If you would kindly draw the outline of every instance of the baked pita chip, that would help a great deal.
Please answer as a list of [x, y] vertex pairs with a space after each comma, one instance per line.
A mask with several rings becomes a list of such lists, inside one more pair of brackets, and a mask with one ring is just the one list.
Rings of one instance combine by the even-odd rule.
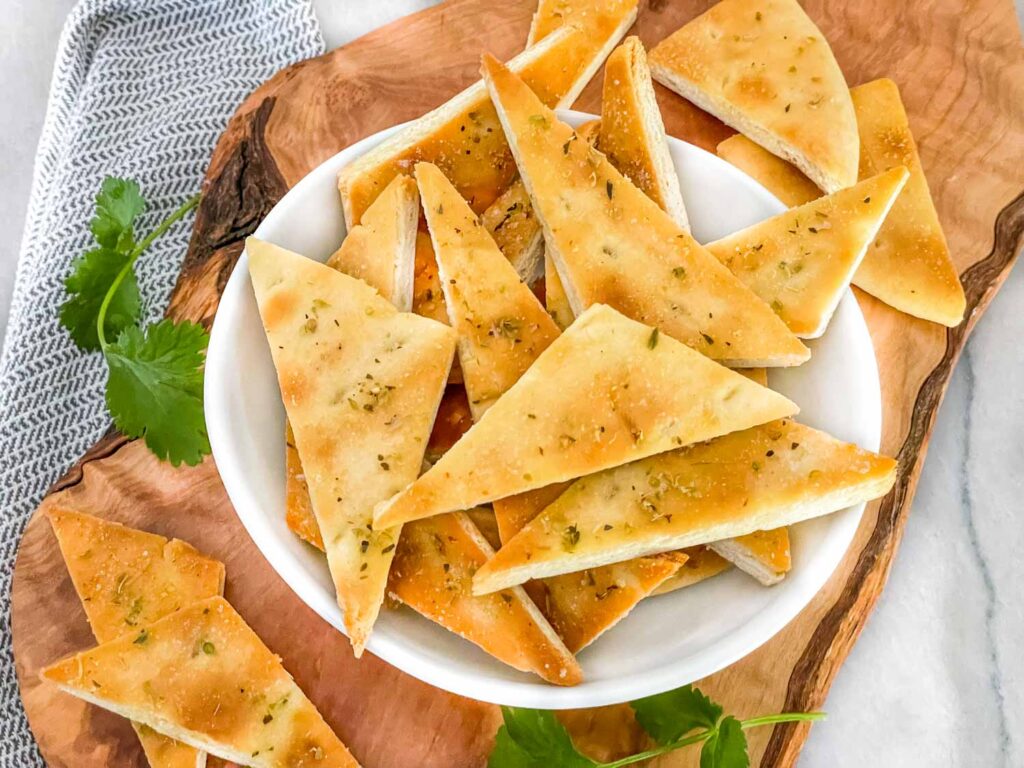
[[221, 758], [257, 768], [357, 767], [357, 763], [273, 654], [222, 597], [214, 597], [193, 604], [129, 634], [63, 660], [43, 670], [40, 677], [58, 685], [62, 690]]
[[489, 654], [518, 670], [535, 673], [548, 682], [559, 685], [575, 685], [582, 681], [582, 673], [572, 654], [520, 586], [492, 594], [483, 599], [471, 593], [472, 574], [493, 555], [493, 549], [466, 514], [459, 512], [410, 523], [403, 530], [389, 580], [389, 594], [419, 613], [480, 647]]
[[[72, 581], [97, 641], [103, 643], [137, 631], [142, 627], [190, 604], [223, 593], [225, 565], [199, 553], [187, 543], [134, 529], [57, 505], [47, 512]], [[151, 768], [196, 768], [205, 764], [205, 753], [133, 722]]]
[[454, 332], [443, 324], [398, 310], [365, 283], [279, 247], [249, 237], [246, 246], [253, 285], [309, 491], [347, 631], [357, 656], [361, 654], [380, 607], [399, 529], [372, 527], [372, 508], [417, 478], [454, 351]]
[[447, 387], [438, 410], [428, 444], [425, 460], [433, 465], [472, 426], [472, 416], [464, 387], [460, 384]]
[[544, 258], [545, 272], [545, 305], [549, 314], [560, 329], [565, 330], [573, 321], [575, 316], [553, 262], [545, 250]]
[[766, 586], [771, 586], [782, 580], [791, 568], [791, 559], [789, 533], [788, 528], [783, 527], [772, 530], [755, 532], [742, 536], [708, 544], [708, 548], [737, 566]]
[[688, 230], [689, 225], [677, 175], [669, 151], [661, 114], [656, 100], [645, 50], [638, 37], [630, 36], [610, 56], [605, 66], [599, 146], [613, 166], [663, 209], [681, 229]]
[[910, 172], [910, 177], [853, 281], [856, 285], [896, 309], [919, 318], [953, 327], [962, 321], [966, 304], [965, 295], [948, 247], [918, 154], [916, 145], [897, 86], [891, 80], [881, 79], [850, 89], [860, 131], [860, 176], [864, 178], [904, 165]]
[[846, 82], [826, 39], [796, 0], [723, 0], [658, 44], [649, 54], [653, 78], [774, 153], [793, 163], [827, 193], [856, 183], [859, 148], [857, 125]]
[[767, 386], [767, 369], [763, 368], [749, 368], [745, 369], [736, 369], [736, 372], [757, 383], [763, 386]]
[[[419, 197], [415, 182], [410, 177], [400, 176], [395, 178], [366, 211], [360, 224], [353, 227], [338, 250], [328, 259], [327, 266], [362, 280], [375, 289], [401, 311], [411, 311], [413, 300]], [[290, 529], [302, 539], [322, 550], [323, 544], [310, 499], [305, 475], [290, 426], [286, 422], [286, 521]]]
[[533, 94], [523, 81], [494, 59], [484, 56], [484, 75], [536, 213], [544, 228], [546, 245], [576, 316], [593, 303], [606, 303], [634, 319], [659, 327], [661, 331], [730, 366], [793, 365], [806, 361], [809, 352], [772, 311], [654, 203], [615, 169], [602, 154], [583, 141]]
[[732, 563], [703, 545], [680, 550], [688, 558], [680, 569], [671, 577], [667, 579], [653, 591], [652, 595], [659, 595], [677, 591], [704, 581], [718, 575], [732, 567]]
[[665, 334], [630, 319], [605, 305], [594, 305], [544, 351], [533, 365], [432, 468], [404, 491], [377, 508], [375, 526], [386, 526], [467, 508], [581, 476], [715, 436], [793, 414], [798, 408], [785, 398], [721, 366]]
[[816, 338], [823, 334], [832, 315], [907, 179], [907, 170], [900, 166], [766, 220], [707, 245], [707, 249], [777, 313], [793, 333], [802, 338]]
[[481, 214], [481, 221], [507, 260], [512, 263], [522, 281], [530, 285], [540, 277], [543, 266], [543, 232], [533, 213], [529, 197], [521, 181], [517, 179]]
[[769, 152], [741, 134], [737, 134], [719, 143], [716, 149], [717, 154], [728, 162], [741, 170], [767, 189], [789, 208], [802, 205], [820, 197], [822, 193], [818, 187], [794, 166], [785, 160]]
[[450, 324], [457, 333], [460, 364], [471, 410], [476, 421], [509, 388], [560, 333], [555, 323], [503, 254], [471, 208], [437, 167], [428, 163], [419, 163], [415, 170], [438, 266]]
[[[367, 207], [396, 175], [409, 173], [416, 162], [425, 161], [437, 164], [475, 211], [482, 212], [513, 182], [517, 171], [483, 82], [477, 82], [448, 101], [404, 128], [342, 170], [337, 181], [348, 226], [359, 221]], [[637, 5], [634, 0], [624, 6], [617, 21], [595, 27], [567, 26], [554, 32], [510, 61], [509, 65], [523, 77], [550, 107], [566, 107], [574, 101], [606, 56], [633, 22]]]
[[882, 496], [893, 486], [896, 462], [787, 419], [783, 419], [580, 479], [503, 547], [474, 577], [474, 592], [484, 594], [524, 582], [635, 558], [714, 542], [797, 523]]
[[590, 76], [596, 73], [596, 68], [608, 55], [616, 43], [637, 18], [638, 0], [538, 0], [538, 5], [532, 20], [527, 42], [527, 46], [532, 46], [553, 32], [569, 24], [580, 27], [597, 38], [610, 41], [598, 57]]

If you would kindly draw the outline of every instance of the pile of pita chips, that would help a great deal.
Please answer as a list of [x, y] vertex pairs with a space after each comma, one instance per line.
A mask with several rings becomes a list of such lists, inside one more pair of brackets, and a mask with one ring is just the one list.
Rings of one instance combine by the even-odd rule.
[[56, 506], [47, 512], [73, 583], [99, 645], [43, 669], [41, 677], [73, 695], [131, 719], [152, 768], [193, 768], [206, 764], [206, 753], [259, 768], [292, 768], [296, 766], [340, 766], [357, 768], [358, 764], [281, 665], [221, 595], [226, 571], [221, 563], [204, 556], [185, 543], [102, 520], [71, 509]]

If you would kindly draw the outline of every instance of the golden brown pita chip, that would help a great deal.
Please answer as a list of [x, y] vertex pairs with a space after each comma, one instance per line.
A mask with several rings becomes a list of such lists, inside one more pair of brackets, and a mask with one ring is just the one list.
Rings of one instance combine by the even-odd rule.
[[544, 228], [546, 246], [577, 317], [589, 305], [603, 302], [638, 320], [659, 327], [661, 331], [730, 366], [793, 365], [805, 361], [810, 353], [772, 311], [654, 203], [615, 169], [601, 153], [576, 138], [576, 134], [537, 98], [522, 80], [491, 57], [484, 56], [484, 75], [537, 215]]
[[545, 305], [549, 314], [560, 329], [565, 330], [572, 322], [575, 316], [553, 262], [545, 251], [544, 259], [545, 269]]
[[[59, 506], [50, 509], [47, 513], [75, 588], [97, 641], [103, 643], [131, 633], [190, 604], [222, 593], [225, 574], [224, 564], [200, 554], [187, 543], [134, 529]], [[132, 722], [151, 768], [194, 768], [205, 763], [205, 755], [197, 749]]]
[[588, 34], [600, 39], [611, 41], [598, 57], [591, 76], [595, 73], [596, 69], [636, 18], [638, 5], [637, 0], [538, 0], [537, 9], [533, 17], [527, 41], [527, 46], [532, 46], [553, 32], [568, 24], [582, 27]]
[[817, 186], [794, 166], [785, 160], [772, 154], [741, 134], [737, 134], [720, 143], [716, 149], [718, 155], [747, 174], [767, 189], [788, 207], [795, 207], [819, 198], [823, 194]]
[[708, 548], [725, 558], [766, 586], [771, 586], [782, 580], [791, 568], [791, 559], [789, 533], [788, 528], [782, 527], [772, 530], [754, 532], [746, 535], [709, 544]]
[[577, 477], [695, 442], [795, 413], [798, 408], [787, 399], [723, 367], [668, 336], [627, 318], [610, 307], [595, 304], [541, 354], [533, 365], [436, 464], [406, 490], [378, 508], [374, 525], [390, 525], [474, 506]]
[[857, 125], [846, 82], [826, 39], [796, 0], [723, 0], [658, 44], [649, 54], [653, 78], [777, 155], [795, 164], [822, 189], [831, 193], [856, 182], [859, 147]]
[[400, 530], [372, 527], [372, 507], [404, 487], [418, 476], [430, 431], [444, 388], [454, 349], [454, 332], [445, 325], [408, 313], [400, 313], [369, 285], [279, 247], [249, 237], [246, 247], [255, 293], [319, 527], [347, 629], [357, 656], [361, 653], [383, 600], [388, 570]]
[[530, 285], [539, 278], [543, 267], [543, 232], [533, 213], [528, 195], [521, 181], [517, 179], [481, 214], [481, 221], [507, 260], [513, 265], [522, 281]]
[[698, 546], [680, 550], [688, 558], [676, 574], [665, 581], [653, 591], [653, 595], [667, 594], [700, 583], [721, 573], [732, 567], [730, 562], [716, 553], [704, 546]]
[[824, 333], [833, 313], [900, 192], [908, 175], [905, 168], [898, 167], [852, 186], [785, 212], [707, 245], [707, 249], [777, 313], [793, 333], [802, 338], [816, 338]]
[[356, 768], [358, 764], [273, 654], [222, 597], [214, 597], [191, 605], [127, 635], [60, 661], [42, 671], [41, 676], [69, 693], [222, 758], [258, 768]]
[[535, 579], [582, 570], [647, 555], [704, 544], [792, 524], [885, 495], [895, 480], [896, 462], [785, 418], [580, 479], [510, 541], [476, 575], [473, 588], [480, 595]]

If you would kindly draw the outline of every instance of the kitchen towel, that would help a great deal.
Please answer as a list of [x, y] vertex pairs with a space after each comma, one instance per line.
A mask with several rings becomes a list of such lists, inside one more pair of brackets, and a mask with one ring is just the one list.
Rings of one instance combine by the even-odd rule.
[[[47, 489], [109, 426], [103, 402], [105, 367], [99, 354], [79, 352], [58, 322], [57, 309], [64, 299], [63, 279], [73, 258], [90, 247], [89, 223], [95, 195], [105, 174], [137, 179], [149, 204], [138, 230], [145, 233], [198, 189], [214, 143], [237, 105], [259, 84], [287, 65], [323, 52], [322, 36], [309, 0], [81, 0], [70, 14], [60, 40], [43, 131], [38, 148], [31, 195], [0, 366], [0, 684], [0, 768], [43, 766], [21, 707], [11, 650], [10, 593], [14, 559], [22, 528]], [[177, 226], [140, 259], [138, 273], [150, 320], [161, 315], [189, 240], [188, 223]]]

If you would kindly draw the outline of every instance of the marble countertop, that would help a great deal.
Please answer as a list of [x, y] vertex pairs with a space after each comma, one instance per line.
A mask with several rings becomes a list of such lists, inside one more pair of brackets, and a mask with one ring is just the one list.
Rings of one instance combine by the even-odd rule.
[[[1024, 766], [1024, 589], [1024, 526], [1017, 517], [1024, 495], [1024, 356], [1019, 351], [1024, 332], [1024, 270], [1017, 268], [979, 324], [957, 368], [938, 419], [904, 539], [887, 586], [863, 634], [837, 678], [826, 703], [829, 720], [814, 727], [799, 765], [814, 768], [852, 768], [874, 763], [889, 768], [920, 766]], [[33, 157], [42, 122], [59, 29], [74, 0], [5, 0], [0, 22], [0, 89], [10, 107], [0, 118], [0, 302], [0, 332], [4, 330], [31, 178]], [[436, 0], [390, 0], [386, 3], [350, 3], [343, 0], [314, 0], [328, 47], [338, 46], [392, 19], [433, 4]]]

